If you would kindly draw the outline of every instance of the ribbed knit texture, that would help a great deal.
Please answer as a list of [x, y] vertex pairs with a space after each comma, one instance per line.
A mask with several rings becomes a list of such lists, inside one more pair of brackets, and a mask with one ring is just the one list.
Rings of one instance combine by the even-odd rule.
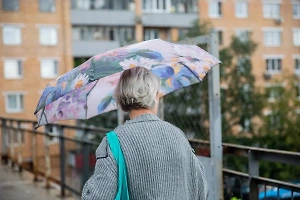
[[[115, 131], [118, 136], [126, 162], [128, 178], [129, 195], [131, 200], [205, 200], [207, 195], [207, 186], [203, 166], [195, 156], [191, 147], [183, 132], [175, 126], [161, 120], [153, 114], [146, 114], [135, 118], [116, 128]], [[96, 156], [97, 160], [94, 174], [88, 181], [83, 188], [82, 197], [83, 200], [114, 200], [117, 190], [118, 172], [116, 163], [104, 137], [96, 152]]]

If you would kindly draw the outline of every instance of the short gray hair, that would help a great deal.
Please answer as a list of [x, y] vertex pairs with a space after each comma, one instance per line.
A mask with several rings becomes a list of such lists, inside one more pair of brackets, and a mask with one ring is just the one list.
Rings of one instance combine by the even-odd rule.
[[117, 104], [123, 111], [127, 112], [135, 109], [139, 109], [143, 108], [147, 109], [151, 109], [155, 107], [155, 102], [156, 96], [159, 90], [160, 82], [159, 78], [155, 75], [149, 70], [143, 67], [136, 67], [125, 70], [122, 74], [115, 90], [115, 99]]

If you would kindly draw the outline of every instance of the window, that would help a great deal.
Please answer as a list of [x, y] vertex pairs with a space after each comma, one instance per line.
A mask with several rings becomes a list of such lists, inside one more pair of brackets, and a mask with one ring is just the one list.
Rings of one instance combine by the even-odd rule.
[[239, 29], [237, 30], [236, 31], [236, 35], [239, 39], [241, 42], [246, 42], [248, 41], [250, 36], [250, 32], [247, 30], [243, 29]]
[[264, 45], [266, 46], [273, 47], [280, 46], [281, 44], [281, 31], [279, 30], [265, 30], [264, 33]]
[[19, 0], [2, 0], [2, 10], [7, 11], [18, 11], [19, 9]]
[[218, 30], [217, 33], [218, 33], [218, 37], [219, 45], [222, 45], [223, 43], [223, 31], [222, 30]]
[[58, 61], [51, 59], [43, 59], [40, 61], [41, 67], [41, 77], [43, 78], [47, 78], [51, 79], [52, 78], [56, 78], [58, 75]]
[[112, 10], [110, 9], [117, 10], [129, 10], [134, 11], [134, 0], [121, 0], [116, 1], [112, 0], [72, 0], [71, 3], [72, 9], [94, 10], [103, 9], [107, 9]]
[[157, 12], [170, 12], [171, 10], [171, 0], [143, 0], [143, 9], [144, 11]]
[[295, 86], [296, 92], [296, 96], [297, 100], [300, 100], [300, 83], [296, 84], [296, 88]]
[[54, 143], [58, 142], [58, 137], [55, 136], [59, 136], [59, 132], [58, 131], [57, 126], [50, 125], [46, 125], [45, 128], [45, 130], [46, 132], [51, 134], [52, 136], [53, 134], [53, 137], [49, 137], [49, 141], [52, 143]]
[[281, 123], [280, 116], [278, 114], [271, 112], [269, 112], [271, 113], [267, 115], [268, 125], [269, 125], [269, 129], [273, 130], [277, 129], [281, 127]]
[[135, 32], [133, 27], [113, 27], [93, 26], [76, 26], [72, 28], [72, 39], [76, 41], [80, 41], [84, 40], [88, 41], [103, 40], [107, 40], [112, 41], [120, 39], [121, 41], [119, 42], [134, 40], [134, 36]]
[[295, 58], [295, 74], [299, 76], [300, 74], [300, 58]]
[[4, 62], [4, 77], [7, 79], [18, 79], [22, 77], [23, 73], [22, 65], [22, 61], [21, 60], [13, 59], [5, 59]]
[[171, 12], [180, 13], [190, 13], [197, 12], [198, 10], [198, 0], [191, 0], [185, 1], [187, 0], [181, 1], [171, 0]]
[[238, 57], [237, 64], [237, 73], [240, 75], [245, 75], [245, 73], [249, 71], [248, 67], [249, 69], [250, 60], [248, 58], [244, 57], [240, 57], [239, 59]]
[[2, 32], [3, 36], [3, 44], [6, 45], [20, 45], [22, 40], [21, 39], [21, 27], [16, 26], [12, 26], [8, 25], [9, 26], [3, 26]]
[[248, 16], [248, 3], [243, 1], [238, 1], [237, 3], [236, 1], [235, 8], [235, 16], [238, 18], [247, 18]]
[[55, 12], [56, 8], [55, 5], [55, 0], [39, 0], [39, 10], [42, 12]]
[[155, 39], [159, 38], [159, 30], [155, 29], [146, 29], [144, 33], [144, 40], [148, 40]]
[[264, 3], [263, 6], [263, 14], [264, 18], [276, 18], [274, 19], [280, 18], [280, 4], [276, 3]]
[[214, 2], [209, 2], [209, 16], [213, 18], [218, 18], [222, 16], [222, 2], [216, 1], [212, 1]]
[[251, 131], [250, 130], [251, 120], [248, 118], [244, 116], [242, 117], [241, 117], [240, 121], [240, 125], [242, 129], [242, 131], [247, 132]]
[[293, 32], [293, 42], [295, 46], [300, 46], [300, 29], [294, 29]]
[[298, 3], [293, 3], [293, 17], [296, 19], [300, 19], [300, 2]]
[[266, 69], [268, 74], [277, 74], [281, 73], [282, 67], [282, 59], [280, 58], [269, 58], [271, 59], [266, 59]]
[[39, 40], [41, 45], [48, 45], [52, 46], [57, 44], [57, 29], [52, 27], [43, 27], [39, 29]]
[[266, 87], [266, 95], [268, 99], [269, 102], [273, 102], [279, 99], [282, 95], [284, 89], [282, 85], [280, 84], [273, 84]]
[[22, 112], [24, 108], [24, 104], [23, 102], [24, 100], [23, 93], [19, 93], [10, 92], [6, 93], [6, 97], [5, 102], [6, 112], [9, 113], [15, 113]]

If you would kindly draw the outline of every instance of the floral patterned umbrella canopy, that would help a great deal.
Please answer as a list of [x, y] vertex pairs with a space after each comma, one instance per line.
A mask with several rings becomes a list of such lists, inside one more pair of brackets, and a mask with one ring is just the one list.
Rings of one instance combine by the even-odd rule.
[[93, 56], [89, 60], [48, 84], [43, 93], [40, 99], [34, 114], [36, 115], [38, 122], [38, 126], [62, 120], [73, 119], [87, 119], [105, 112], [113, 110], [117, 108], [113, 95], [114, 90], [121, 74], [125, 70], [137, 66], [145, 67], [150, 70], [161, 79], [161, 85], [160, 92], [162, 96], [183, 87], [200, 82], [205, 76], [210, 68], [219, 63], [220, 61], [199, 47], [191, 45], [181, 45], [167, 42], [159, 39], [146, 41], [109, 51], [103, 54]]

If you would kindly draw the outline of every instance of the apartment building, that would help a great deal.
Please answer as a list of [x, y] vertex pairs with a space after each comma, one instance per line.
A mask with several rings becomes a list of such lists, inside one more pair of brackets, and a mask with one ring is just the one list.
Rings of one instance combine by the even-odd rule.
[[186, 30], [192, 26], [192, 22], [198, 18], [198, 0], [187, 0], [183, 1], [165, 0], [156, 1], [148, 0], [73, 0], [71, 10], [72, 36], [72, 48], [74, 57], [89, 57], [98, 53], [111, 49], [126, 45], [136, 41], [138, 42], [151, 39], [159, 38], [171, 41], [176, 41], [180, 35], [183, 35]]
[[0, 0], [0, 36], [1, 40], [0, 47], [0, 100], [0, 116], [7, 117], [35, 120], [33, 113], [44, 88], [48, 83], [56, 78], [60, 75], [72, 69], [73, 63], [71, 52], [71, 41], [70, 37], [71, 33], [70, 18], [69, 1], [49, 0]]
[[[68, 1], [50, 0], [1, 0], [0, 11], [1, 36], [2, 40], [0, 51], [0, 64], [3, 68], [0, 72], [0, 84], [2, 95], [0, 103], [0, 112], [3, 116], [34, 119], [32, 113], [43, 88], [50, 80], [72, 68], [72, 57], [80, 60], [75, 65], [96, 54], [135, 42], [158, 38], [175, 42], [186, 33], [191, 26], [193, 21], [198, 18], [202, 21], [210, 21], [219, 33], [220, 48], [227, 46], [231, 40], [231, 36], [235, 35], [246, 41], [252, 32], [252, 39], [260, 44], [252, 58], [253, 70], [257, 80], [256, 84], [261, 87], [270, 87], [270, 100], [277, 94], [272, 89], [272, 81], [286, 73], [300, 75], [300, 0], [158, 0], [72, 0]], [[298, 92], [300, 100], [300, 86]]]
[[[273, 81], [284, 76], [296, 77], [300, 76], [300, 0], [208, 0], [206, 1], [199, 1], [200, 12], [198, 13], [200, 20], [208, 20], [212, 22], [216, 30], [219, 31], [219, 37], [221, 40], [221, 48], [230, 44], [232, 35], [238, 36], [241, 40], [247, 40], [251, 32], [251, 39], [258, 43], [258, 47], [251, 59], [253, 67], [253, 72], [256, 78], [256, 86], [266, 90], [269, 102], [274, 102], [279, 95], [281, 88], [285, 86], [285, 81], [279, 84]], [[264, 114], [269, 115], [270, 124], [274, 124], [277, 119], [270, 110], [266, 109]], [[298, 100], [300, 100], [300, 83], [295, 83], [295, 88]], [[245, 120], [244, 128], [247, 132], [250, 120]], [[240, 65], [238, 69], [243, 70], [243, 65]]]

